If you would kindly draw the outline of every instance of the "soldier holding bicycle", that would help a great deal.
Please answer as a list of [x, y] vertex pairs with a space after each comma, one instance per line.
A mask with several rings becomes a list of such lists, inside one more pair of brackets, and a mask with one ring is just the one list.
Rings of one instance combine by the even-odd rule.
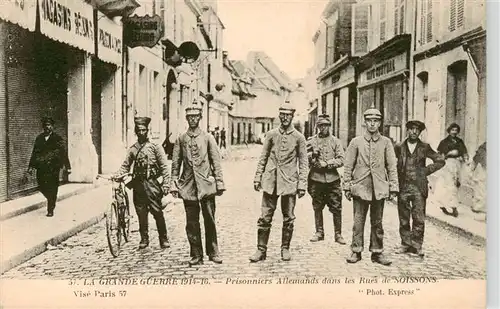
[[[149, 246], [148, 223], [148, 214], [151, 213], [155, 219], [161, 248], [170, 248], [167, 232], [165, 220], [163, 212], [162, 198], [169, 193], [170, 174], [168, 169], [166, 156], [161, 146], [149, 141], [148, 136], [148, 128], [151, 118], [147, 117], [135, 117], [135, 130], [138, 140], [128, 151], [126, 158], [116, 175], [128, 173], [132, 167], [133, 180], [126, 186], [133, 190], [133, 201], [139, 221], [139, 227], [141, 238], [139, 249], [143, 249]], [[158, 179], [160, 176], [164, 179], [161, 185]]]

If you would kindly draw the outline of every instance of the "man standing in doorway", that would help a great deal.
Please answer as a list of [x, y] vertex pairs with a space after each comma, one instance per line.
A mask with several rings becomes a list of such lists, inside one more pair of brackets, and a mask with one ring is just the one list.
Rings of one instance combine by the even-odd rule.
[[344, 184], [345, 196], [349, 201], [353, 198], [354, 217], [353, 232], [351, 248], [352, 254], [347, 259], [347, 263], [356, 263], [361, 260], [364, 242], [364, 228], [367, 214], [370, 209], [370, 221], [371, 225], [370, 248], [372, 262], [388, 266], [393, 262], [383, 255], [383, 238], [384, 232], [382, 223], [385, 198], [395, 199], [398, 191], [397, 164], [394, 148], [390, 139], [380, 134], [379, 129], [383, 117], [378, 109], [369, 109], [364, 112], [366, 130], [363, 136], [355, 137], [350, 143], [347, 149], [344, 165]]
[[305, 194], [307, 179], [308, 163], [305, 137], [292, 126], [292, 122], [295, 110], [288, 101], [279, 108], [280, 127], [269, 131], [266, 135], [254, 180], [254, 189], [258, 191], [263, 190], [261, 209], [261, 215], [257, 222], [258, 228], [258, 241], [256, 253], [250, 257], [250, 262], [257, 262], [266, 259], [267, 246], [274, 213], [277, 206], [277, 201], [280, 197], [283, 217], [281, 252], [281, 260], [288, 261], [292, 258], [289, 250], [293, 232], [295, 219], [294, 210], [296, 202], [296, 197], [302, 198]]
[[45, 116], [42, 120], [43, 133], [37, 136], [34, 145], [28, 168], [28, 173], [31, 174], [36, 170], [36, 176], [39, 189], [47, 200], [47, 217], [53, 217], [56, 204], [59, 184], [59, 177], [60, 171], [65, 165], [67, 174], [71, 174], [71, 167], [66, 149], [62, 138], [53, 131], [54, 127], [54, 119]]
[[[415, 254], [420, 257], [424, 256], [422, 249], [424, 234], [425, 223], [426, 201], [428, 194], [428, 183], [427, 176], [442, 168], [445, 164], [444, 158], [433, 150], [429, 144], [422, 142], [419, 138], [422, 131], [425, 130], [425, 125], [422, 121], [413, 120], [406, 124], [408, 138], [400, 144], [396, 145], [395, 150], [397, 162], [399, 185], [398, 211], [400, 226], [399, 230], [401, 239], [401, 248], [396, 252], [400, 254], [407, 253]], [[426, 158], [430, 158], [434, 163], [426, 166]], [[410, 217], [412, 221], [410, 224]]]
[[[169, 194], [169, 183], [170, 177], [165, 153], [161, 146], [149, 141], [148, 136], [149, 129], [148, 128], [151, 118], [147, 117], [135, 117], [135, 132], [137, 136], [137, 142], [129, 148], [128, 152], [124, 161], [115, 176], [121, 175], [129, 172], [132, 166], [133, 179], [131, 185], [133, 192], [133, 200], [139, 222], [139, 228], [141, 239], [139, 245], [139, 249], [144, 249], [149, 246], [149, 241], [148, 216], [150, 211], [156, 222], [160, 246], [162, 249], [170, 247], [163, 210], [167, 205], [162, 203], [162, 198]], [[158, 180], [160, 175], [163, 179], [161, 185]]]
[[[186, 215], [186, 231], [190, 247], [190, 257], [189, 266], [203, 264], [203, 251], [199, 218], [200, 208], [204, 219], [206, 252], [210, 261], [221, 265], [222, 260], [219, 254], [215, 217], [216, 204], [215, 196], [221, 196], [225, 190], [220, 155], [215, 139], [212, 135], [202, 131], [199, 126], [202, 116], [202, 108], [195, 102], [186, 108], [186, 117], [189, 127], [187, 132], [179, 136], [175, 143], [172, 162], [172, 178], [171, 193], [175, 198], [179, 197], [183, 199]], [[179, 175], [182, 166], [182, 174]]]
[[344, 154], [344, 150], [339, 139], [334, 136], [330, 133], [331, 122], [328, 115], [319, 115], [317, 125], [319, 129], [319, 133], [315, 135], [308, 141], [308, 145], [311, 151], [308, 154], [310, 169], [308, 180], [308, 191], [312, 198], [315, 221], [315, 227], [316, 231], [314, 235], [309, 241], [316, 242], [324, 240], [323, 215], [323, 210], [326, 204], [333, 215], [333, 220], [335, 236], [335, 242], [344, 245], [345, 243], [341, 233], [342, 221], [342, 193], [340, 176], [337, 169], [343, 166]]

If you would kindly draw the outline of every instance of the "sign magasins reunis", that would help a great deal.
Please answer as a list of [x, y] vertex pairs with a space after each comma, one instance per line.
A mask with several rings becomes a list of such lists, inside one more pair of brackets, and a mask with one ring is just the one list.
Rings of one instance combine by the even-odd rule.
[[155, 46], [162, 37], [164, 33], [163, 21], [160, 16], [156, 15], [152, 16], [147, 15], [145, 16], [140, 16], [134, 15], [123, 20], [124, 34], [124, 38], [125, 44], [132, 48], [134, 47], [143, 46], [151, 48]]

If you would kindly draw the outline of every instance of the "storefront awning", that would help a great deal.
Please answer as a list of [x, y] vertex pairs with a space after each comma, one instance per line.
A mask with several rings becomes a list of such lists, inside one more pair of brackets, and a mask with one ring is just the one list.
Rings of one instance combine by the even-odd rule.
[[29, 1], [0, 1], [0, 19], [16, 24], [21, 27], [30, 31], [34, 31], [35, 29], [36, 16], [37, 2], [36, 0], [31, 0]]
[[107, 15], [111, 17], [116, 16], [128, 16], [132, 14], [140, 5], [136, 0], [87, 0], [100, 11]]

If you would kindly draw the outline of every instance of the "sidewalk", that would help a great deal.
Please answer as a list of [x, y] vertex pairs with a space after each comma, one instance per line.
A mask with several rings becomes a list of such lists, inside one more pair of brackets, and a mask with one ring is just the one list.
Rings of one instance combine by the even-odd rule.
[[[96, 223], [102, 218], [111, 198], [111, 185], [102, 183], [98, 186], [88, 183], [85, 191], [83, 185], [66, 185], [61, 187], [61, 194], [55, 210], [55, 216], [50, 218], [45, 216], [46, 212], [45, 204], [38, 193], [28, 197], [21, 198], [22, 202], [17, 200], [4, 203], [8, 205], [5, 215], [2, 208], [2, 218], [12, 216], [7, 219], [2, 219], [0, 230], [1, 244], [1, 274], [45, 251], [48, 245], [55, 245]], [[12, 205], [24, 203], [24, 207], [16, 208]], [[16, 211], [21, 214], [11, 216]]]

